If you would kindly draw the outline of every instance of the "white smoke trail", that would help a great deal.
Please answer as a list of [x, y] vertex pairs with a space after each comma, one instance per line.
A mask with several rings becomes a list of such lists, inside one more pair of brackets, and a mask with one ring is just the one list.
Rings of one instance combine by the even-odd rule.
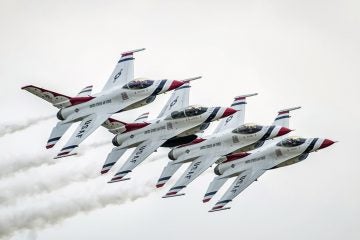
[[44, 116], [42, 117], [36, 118], [27, 120], [21, 123], [5, 124], [1, 125], [0, 128], [0, 137], [2, 137], [6, 135], [6, 134], [10, 134], [15, 132], [23, 130], [42, 121], [47, 120], [51, 118], [53, 118], [53, 116]]
[[[20, 171], [5, 178], [0, 182], [0, 204], [5, 205], [14, 204], [18, 199], [26, 196], [30, 196], [45, 192], [50, 192], [78, 181], [83, 181], [100, 176], [100, 171], [105, 159], [78, 159], [66, 158], [53, 165], [43, 165], [40, 167], [32, 168], [25, 171]], [[150, 163], [165, 156], [166, 155], [163, 153], [153, 155], [148, 159], [147, 163]], [[108, 180], [108, 176], [111, 177], [112, 172], [106, 176], [101, 177]], [[96, 147], [100, 146], [97, 142]], [[92, 145], [88, 145], [89, 148]]]
[[103, 160], [98, 158], [95, 162], [93, 159], [65, 159], [51, 166], [43, 166], [20, 172], [11, 176], [12, 177], [5, 178], [0, 181], [0, 201], [1, 205], [13, 204], [18, 198], [31, 195], [34, 195], [45, 192], [50, 192], [75, 182], [82, 181], [99, 176]]
[[103, 179], [99, 178], [83, 183], [79, 183], [49, 194], [38, 196], [22, 202], [14, 207], [7, 208], [1, 210], [0, 221], [0, 238], [10, 236], [19, 231], [27, 229], [32, 230], [42, 229], [49, 226], [56, 224], [66, 219], [81, 213], [85, 213], [114, 204], [122, 204], [128, 201], [135, 201], [136, 199], [146, 197], [153, 191], [155, 182], [146, 182], [130, 184], [107, 184]]
[[[20, 156], [12, 157], [8, 159], [3, 159], [0, 162], [0, 178], [9, 177], [15, 173], [22, 171], [26, 171], [32, 168], [39, 167], [43, 165], [52, 165], [60, 162], [64, 159], [53, 159], [54, 155], [51, 154], [45, 150], [43, 151], [45, 152], [36, 156]], [[110, 141], [103, 141], [82, 146], [81, 145], [77, 156], [82, 156], [86, 151], [109, 144], [110, 144]]]

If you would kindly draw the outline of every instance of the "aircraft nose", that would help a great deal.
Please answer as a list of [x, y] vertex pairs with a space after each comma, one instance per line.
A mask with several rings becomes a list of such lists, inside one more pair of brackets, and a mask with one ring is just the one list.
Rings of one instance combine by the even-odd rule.
[[231, 108], [227, 107], [229, 108], [226, 108], [222, 116], [220, 117], [223, 118], [229, 116], [237, 112], [235, 109]]
[[168, 90], [169, 91], [177, 88], [183, 85], [185, 82], [176, 80], [172, 80], [172, 82]]
[[281, 127], [277, 135], [275, 136], [282, 136], [292, 131], [292, 130], [285, 127]]
[[328, 139], [324, 139], [322, 143], [319, 148], [320, 149], [325, 148], [335, 143], [336, 142]]

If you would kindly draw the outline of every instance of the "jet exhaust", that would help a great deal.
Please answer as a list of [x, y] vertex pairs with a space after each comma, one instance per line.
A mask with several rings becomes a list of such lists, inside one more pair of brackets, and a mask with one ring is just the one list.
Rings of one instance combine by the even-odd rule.
[[30, 119], [26, 121], [21, 123], [5, 124], [1, 126], [0, 127], [0, 137], [2, 137], [8, 134], [11, 134], [19, 131], [24, 130], [42, 121], [48, 120], [49, 119], [53, 117], [54, 116], [44, 116], [42, 117]]
[[[0, 237], [9, 237], [22, 230], [37, 230], [45, 228], [61, 222], [66, 219], [81, 213], [87, 213], [100, 208], [115, 204], [124, 204], [127, 202], [132, 202], [140, 198], [147, 197], [153, 190], [154, 182], [148, 182], [136, 184], [108, 184], [100, 178], [100, 179], [91, 180], [85, 183], [70, 186], [54, 193], [34, 197], [15, 206], [2, 209], [2, 213], [0, 217]], [[65, 199], [64, 196], [71, 196]]]

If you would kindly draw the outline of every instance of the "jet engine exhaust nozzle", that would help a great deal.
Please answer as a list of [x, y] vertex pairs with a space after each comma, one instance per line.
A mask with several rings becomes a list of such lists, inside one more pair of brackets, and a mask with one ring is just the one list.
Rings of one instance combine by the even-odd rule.
[[171, 150], [168, 154], [168, 158], [171, 160], [176, 160], [175, 156], [174, 158], [173, 150]]
[[120, 145], [117, 140], [117, 136], [115, 136], [112, 140], [112, 144], [115, 146], [120, 146]]

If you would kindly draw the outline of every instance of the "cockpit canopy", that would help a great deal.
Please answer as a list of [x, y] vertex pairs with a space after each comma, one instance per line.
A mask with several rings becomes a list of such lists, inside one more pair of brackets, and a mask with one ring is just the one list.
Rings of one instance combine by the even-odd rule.
[[141, 79], [136, 79], [131, 81], [122, 88], [127, 89], [132, 89], [134, 90], [147, 88], [147, 87], [151, 86], [154, 82], [153, 80]]
[[254, 124], [245, 124], [241, 126], [242, 127], [237, 128], [232, 131], [233, 133], [242, 134], [251, 134], [259, 132], [262, 128], [262, 126]]
[[305, 143], [306, 139], [305, 138], [295, 137], [290, 137], [288, 138], [287, 138], [278, 143], [277, 142], [277, 146], [286, 147], [295, 147], [300, 145], [304, 143]]
[[207, 109], [206, 107], [196, 106], [190, 106], [180, 111], [175, 111], [171, 113], [171, 117], [174, 119], [180, 118], [189, 117], [200, 115], [205, 112], [207, 111]]

